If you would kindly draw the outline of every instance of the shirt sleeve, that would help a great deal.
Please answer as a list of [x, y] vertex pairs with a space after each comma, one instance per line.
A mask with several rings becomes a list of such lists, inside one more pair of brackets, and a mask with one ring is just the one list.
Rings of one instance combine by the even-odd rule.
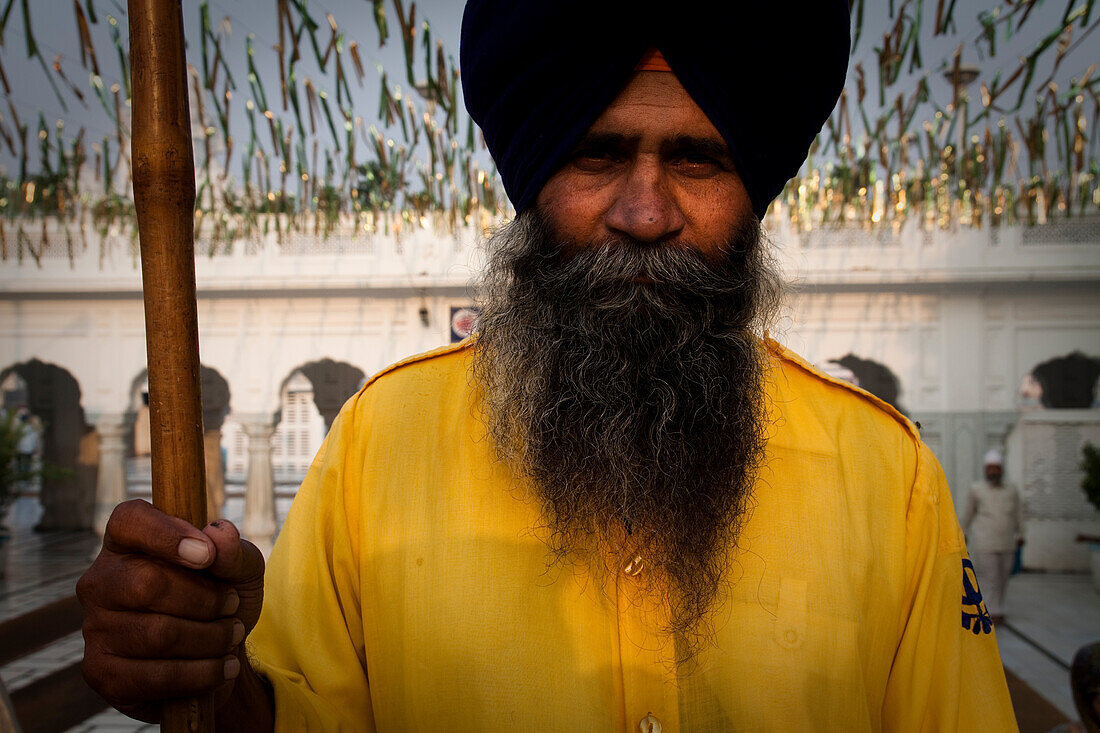
[[355, 412], [349, 409], [354, 399], [336, 419], [298, 494], [273, 550], [265, 574], [265, 597], [261, 616], [247, 643], [253, 667], [269, 681], [274, 691], [276, 731], [375, 731], [366, 668], [359, 592], [358, 499], [359, 475], [353, 453]]
[[888, 681], [883, 708], [883, 731], [956, 731], [977, 730], [1016, 731], [1017, 727], [993, 629], [957, 522], [943, 471], [929, 449], [920, 443], [916, 475], [907, 512], [905, 564], [907, 575], [900, 640]]

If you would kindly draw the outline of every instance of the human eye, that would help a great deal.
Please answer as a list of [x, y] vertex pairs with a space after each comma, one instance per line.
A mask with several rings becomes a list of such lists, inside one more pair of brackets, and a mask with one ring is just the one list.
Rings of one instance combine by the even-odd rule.
[[680, 163], [688, 168], [701, 171], [720, 168], [719, 162], [709, 155], [698, 153], [690, 153], [682, 156]]
[[678, 170], [684, 175], [691, 177], [709, 177], [727, 171], [726, 167], [719, 159], [704, 153], [684, 153], [676, 158], [674, 162]]
[[732, 170], [728, 155], [723, 146], [706, 141], [702, 143], [686, 143], [673, 150], [669, 157], [672, 164], [684, 175], [691, 177], [708, 177]]
[[573, 165], [582, 171], [591, 172], [603, 172], [611, 169], [623, 161], [625, 157], [622, 150], [617, 146], [604, 142], [596, 142], [587, 144], [583, 144], [574, 152], [572, 160]]

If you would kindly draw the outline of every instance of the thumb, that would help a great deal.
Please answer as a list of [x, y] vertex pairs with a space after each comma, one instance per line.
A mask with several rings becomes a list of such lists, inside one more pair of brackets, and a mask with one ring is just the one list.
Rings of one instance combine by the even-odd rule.
[[202, 532], [215, 544], [216, 556], [207, 571], [211, 576], [229, 583], [234, 587], [239, 598], [237, 610], [229, 612], [240, 619], [249, 632], [258, 620], [262, 605], [265, 562], [262, 553], [254, 544], [242, 539], [235, 525], [227, 520], [219, 519], [208, 525]]
[[217, 578], [235, 584], [243, 583], [262, 577], [265, 566], [263, 555], [256, 546], [246, 540], [242, 540], [239, 531], [233, 523], [224, 519], [217, 519], [202, 530], [213, 542], [217, 551], [214, 560], [206, 570]]

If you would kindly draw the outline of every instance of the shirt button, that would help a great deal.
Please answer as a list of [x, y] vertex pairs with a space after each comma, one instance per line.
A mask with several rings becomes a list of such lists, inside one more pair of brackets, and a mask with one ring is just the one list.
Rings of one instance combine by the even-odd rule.
[[632, 559], [626, 562], [622, 567], [622, 572], [629, 577], [636, 577], [641, 574], [644, 567], [644, 561], [640, 555], [634, 555]]
[[658, 718], [651, 713], [649, 713], [639, 722], [639, 731], [642, 733], [661, 733], [662, 729], [662, 726]]

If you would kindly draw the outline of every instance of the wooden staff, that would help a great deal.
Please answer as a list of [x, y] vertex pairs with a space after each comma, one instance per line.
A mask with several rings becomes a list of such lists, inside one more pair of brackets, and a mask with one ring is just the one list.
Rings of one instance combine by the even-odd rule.
[[[205, 478], [194, 256], [195, 177], [187, 85], [181, 0], [128, 0], [131, 72], [133, 86], [131, 135], [134, 195], [139, 228], [147, 343], [153, 498], [156, 507], [202, 528], [206, 524]], [[211, 695], [198, 699], [169, 701], [164, 704], [162, 729], [170, 733], [212, 730], [213, 711]]]

